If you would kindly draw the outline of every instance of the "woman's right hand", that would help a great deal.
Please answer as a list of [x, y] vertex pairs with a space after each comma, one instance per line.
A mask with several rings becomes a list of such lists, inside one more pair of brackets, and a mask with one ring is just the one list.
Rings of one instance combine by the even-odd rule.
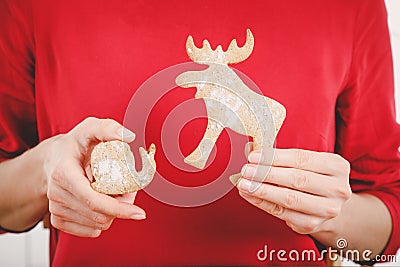
[[102, 231], [108, 229], [115, 218], [139, 220], [146, 218], [145, 212], [133, 204], [136, 193], [132, 193], [118, 196], [111, 196], [99, 193], [93, 190], [90, 185], [92, 178], [89, 170], [90, 154], [94, 146], [102, 141], [121, 140], [131, 142], [136, 138], [134, 134], [115, 121], [110, 119], [87, 118], [66, 134], [59, 135], [46, 140], [47, 146], [44, 164], [44, 172], [48, 180], [47, 196], [49, 200], [49, 210], [51, 214], [51, 224], [56, 228], [71, 234], [84, 237], [98, 237]]

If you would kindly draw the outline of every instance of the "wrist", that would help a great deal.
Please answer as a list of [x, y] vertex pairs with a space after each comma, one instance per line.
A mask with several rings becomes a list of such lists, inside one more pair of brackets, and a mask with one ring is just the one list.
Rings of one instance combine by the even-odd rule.
[[31, 169], [36, 171], [35, 175], [32, 177], [36, 177], [35, 184], [34, 188], [36, 188], [36, 195], [43, 199], [44, 197], [47, 201], [48, 177], [46, 169], [51, 156], [51, 150], [54, 143], [60, 136], [55, 136], [42, 141], [33, 148], [27, 151], [24, 155], [27, 161], [29, 161], [32, 165]]
[[[343, 207], [341, 213], [337, 216], [324, 222], [319, 228], [317, 232], [313, 233], [312, 236], [318, 240], [321, 243], [327, 246], [329, 246], [333, 248], [337, 248], [336, 247], [337, 240], [345, 238], [345, 230], [347, 218], [347, 215], [343, 213]], [[353, 196], [355, 194], [352, 194], [352, 198]]]
[[43, 218], [48, 209], [47, 191], [48, 183], [44, 167], [44, 163], [49, 155], [49, 150], [51, 142], [46, 140], [33, 148], [26, 151], [19, 156], [2, 163], [0, 170], [0, 176], [3, 178], [0, 184], [1, 191], [0, 204], [0, 225], [6, 229], [17, 231], [24, 231], [30, 228]]
[[312, 236], [318, 240], [321, 243], [327, 246], [334, 247], [336, 247], [336, 241], [341, 238], [343, 238], [340, 233], [343, 233], [342, 228], [342, 223], [339, 219], [338, 216], [323, 223], [320, 227], [318, 231], [312, 234]]
[[[45, 156], [43, 152], [40, 144], [35, 147], [27, 151], [20, 156], [24, 157], [22, 159], [21, 165], [24, 164], [23, 166], [27, 169], [30, 176], [30, 181], [29, 183], [36, 197], [42, 198], [46, 196], [47, 192], [47, 179], [43, 167], [44, 160]], [[25, 164], [22, 162], [26, 162]]]

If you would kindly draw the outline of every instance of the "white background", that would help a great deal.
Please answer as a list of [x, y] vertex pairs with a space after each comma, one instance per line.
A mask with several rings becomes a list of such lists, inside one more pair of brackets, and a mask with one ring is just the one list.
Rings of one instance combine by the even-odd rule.
[[[20, 234], [6, 234], [0, 235], [0, 266], [31, 267], [41, 267], [50, 265], [48, 257], [49, 251], [49, 235], [48, 230], [44, 229], [40, 223], [37, 227], [28, 233]], [[393, 51], [395, 62], [396, 103], [397, 111], [397, 120], [400, 124], [400, 0], [386, 0], [389, 13], [389, 25], [391, 30]], [[386, 266], [400, 266], [400, 249], [397, 254], [398, 263], [384, 264]], [[345, 265], [352, 264], [345, 261]]]

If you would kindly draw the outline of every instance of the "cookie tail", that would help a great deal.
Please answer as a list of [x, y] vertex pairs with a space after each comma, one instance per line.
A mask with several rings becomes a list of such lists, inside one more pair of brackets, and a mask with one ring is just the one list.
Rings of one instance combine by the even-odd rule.
[[142, 170], [138, 172], [136, 177], [134, 177], [136, 181], [139, 185], [142, 188], [146, 187], [152, 180], [154, 176], [156, 168], [156, 164], [154, 159], [155, 151], [155, 145], [151, 144], [148, 151], [141, 147], [140, 146], [139, 151], [142, 161]]

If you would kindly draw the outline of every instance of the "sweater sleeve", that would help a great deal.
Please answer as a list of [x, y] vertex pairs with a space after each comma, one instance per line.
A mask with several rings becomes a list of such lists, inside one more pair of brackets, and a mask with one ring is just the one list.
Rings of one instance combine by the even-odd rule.
[[383, 0], [361, 0], [355, 25], [352, 63], [349, 73], [347, 86], [340, 95], [337, 102], [337, 129], [336, 152], [348, 160], [351, 164], [350, 180], [353, 192], [369, 193], [379, 198], [387, 207], [391, 215], [393, 228], [390, 239], [387, 244], [385, 249], [381, 254], [395, 254], [400, 245], [400, 155], [399, 151], [400, 141], [400, 127], [395, 120], [394, 81], [392, 57], [385, 4]]
[[30, 1], [26, 0], [0, 0], [0, 162], [15, 157], [38, 143], [35, 109], [34, 86], [35, 74], [34, 45], [32, 15]]

